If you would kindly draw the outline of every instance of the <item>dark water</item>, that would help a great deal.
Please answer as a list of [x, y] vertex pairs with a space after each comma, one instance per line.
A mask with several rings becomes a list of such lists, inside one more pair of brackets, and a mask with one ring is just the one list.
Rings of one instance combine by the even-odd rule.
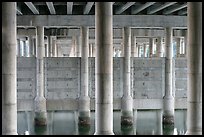
[[[34, 127], [34, 113], [32, 112], [25, 111], [21, 112], [18, 112], [17, 126], [18, 134], [24, 134], [25, 130], [29, 132], [29, 134], [36, 135], [88, 135], [93, 135], [95, 132], [95, 111], [91, 112], [91, 127], [78, 127], [78, 115], [77, 111], [48, 111], [48, 123], [46, 127]], [[125, 127], [121, 127], [120, 122], [121, 111], [114, 111], [113, 116], [113, 131], [115, 135], [163, 135], [184, 134], [186, 131], [186, 110], [175, 110], [175, 122], [174, 126], [162, 125], [162, 115], [161, 110], [137, 110], [139, 111], [134, 111], [134, 124], [133, 126]]]

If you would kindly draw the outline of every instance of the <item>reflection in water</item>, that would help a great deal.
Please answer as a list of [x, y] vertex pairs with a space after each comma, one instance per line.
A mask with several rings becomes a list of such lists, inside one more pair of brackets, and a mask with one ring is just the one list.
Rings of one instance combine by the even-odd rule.
[[90, 135], [90, 128], [91, 130], [90, 125], [84, 126], [78, 125], [78, 134], [81, 135]]
[[34, 126], [35, 135], [48, 135], [47, 130], [47, 126]]
[[163, 124], [163, 135], [174, 135], [174, 124]]
[[[18, 112], [18, 122], [17, 131], [19, 135], [25, 134], [25, 131], [28, 131], [30, 135], [93, 135], [95, 132], [95, 113], [93, 110], [91, 113], [91, 125], [87, 127], [88, 126], [79, 126], [78, 123], [78, 118], [77, 111], [48, 111], [48, 125], [44, 127], [40, 127], [34, 126], [34, 114], [35, 113], [26, 111], [27, 112]], [[134, 124], [131, 126], [122, 126], [120, 123], [120, 118], [121, 114], [120, 111], [114, 111], [113, 116], [114, 117], [113, 122], [113, 130], [115, 135], [163, 135], [184, 134], [186, 131], [186, 110], [179, 110], [175, 111], [175, 123], [172, 127], [172, 125], [163, 125], [162, 122], [162, 111], [160, 110], [138, 110], [134, 111]]]
[[133, 126], [122, 126], [121, 124], [121, 134], [124, 135], [134, 135], [133, 128]]

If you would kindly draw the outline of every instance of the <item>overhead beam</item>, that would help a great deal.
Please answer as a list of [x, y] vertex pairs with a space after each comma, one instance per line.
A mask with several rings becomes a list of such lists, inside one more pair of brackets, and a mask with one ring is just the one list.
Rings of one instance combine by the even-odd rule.
[[18, 7], [16, 7], [16, 11], [18, 15], [23, 15], [21, 11]]
[[67, 2], [67, 14], [72, 14], [73, 6], [73, 2]]
[[155, 3], [157, 2], [147, 2], [143, 5], [142, 5], [138, 8], [134, 10], [133, 8], [132, 13], [132, 14], [136, 14], [150, 6], [154, 4]]
[[[174, 27], [187, 27], [187, 17], [183, 16], [175, 16], [155, 15], [114, 15], [113, 18], [113, 27], [118, 28], [116, 27], [120, 28], [126, 26], [141, 28], [150, 28], [165, 27], [169, 26]], [[32, 26], [43, 26], [51, 27], [55, 26], [74, 27], [84, 26], [95, 27], [95, 15], [74, 15], [70, 16], [64, 15], [23, 15], [21, 16], [17, 16], [17, 26], [31, 26], [30, 22], [32, 22]]]
[[46, 6], [47, 5], [49, 10], [51, 14], [56, 14], [55, 8], [54, 7], [53, 2], [46, 2]]
[[127, 2], [126, 4], [122, 6], [114, 13], [119, 14], [120, 14], [126, 10], [131, 6], [135, 4], [135, 2]]
[[165, 14], [170, 14], [174, 12], [184, 8], [187, 7], [187, 3], [184, 3], [186, 4], [176, 6], [168, 10], [166, 10], [162, 13], [164, 14], [167, 15]]
[[91, 9], [94, 4], [94, 2], [87, 2], [86, 6], [85, 6], [83, 14], [89, 14], [89, 13]]
[[182, 10], [178, 12], [178, 15], [183, 15], [187, 14], [187, 8], [186, 10]]
[[155, 8], [151, 9], [146, 13], [148, 14], [153, 14], [159, 11], [172, 5], [178, 2], [166, 2], [166, 3], [162, 5]]
[[39, 14], [39, 12], [36, 8], [32, 2], [24, 2], [34, 14]]

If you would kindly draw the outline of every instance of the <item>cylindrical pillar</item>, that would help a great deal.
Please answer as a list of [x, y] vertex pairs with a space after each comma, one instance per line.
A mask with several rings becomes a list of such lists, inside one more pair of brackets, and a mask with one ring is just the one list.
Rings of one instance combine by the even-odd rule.
[[151, 36], [149, 39], [149, 57], [152, 58], [153, 54], [153, 38]]
[[50, 35], [48, 37], [48, 57], [52, 57], [52, 39]]
[[2, 21], [2, 134], [5, 135], [17, 135], [17, 92], [16, 94], [17, 89], [16, 85], [17, 81], [16, 71], [17, 67], [16, 63], [16, 51], [17, 39], [16, 34], [17, 36], [16, 29], [16, 2], [3, 2], [2, 5], [2, 15], [4, 18]]
[[133, 36], [131, 38], [131, 57], [136, 57], [136, 51], [137, 53], [136, 44], [136, 38], [137, 37]]
[[124, 30], [124, 37], [123, 35], [124, 41], [124, 61], [123, 65], [124, 75], [123, 89], [123, 93], [121, 105], [121, 125], [133, 125], [133, 108], [132, 110], [133, 104], [133, 100], [131, 94], [131, 88], [130, 75], [130, 71], [131, 63], [130, 65], [131, 48], [131, 28], [129, 27], [125, 27]]
[[82, 26], [80, 30], [81, 30], [82, 45], [81, 52], [81, 87], [79, 101], [79, 116], [78, 125], [81, 126], [89, 126], [90, 128], [90, 98], [88, 94], [88, 64], [89, 46], [89, 28], [85, 26]]
[[173, 75], [172, 68], [173, 45], [172, 40], [173, 42], [173, 32], [171, 27], [167, 27], [166, 30], [166, 39], [165, 45], [166, 43], [165, 51], [166, 55], [165, 71], [165, 93], [163, 99], [163, 124], [174, 124], [174, 100], [173, 93], [172, 89], [173, 89], [172, 79]]
[[191, 135], [202, 135], [202, 2], [188, 2], [187, 5], [187, 17], [188, 25], [187, 23], [188, 29], [188, 39], [187, 58], [187, 109], [187, 130], [186, 134]]
[[56, 51], [57, 51], [56, 47], [57, 49], [56, 44], [56, 36], [52, 36], [51, 38], [52, 40], [52, 44], [51, 42], [52, 46], [52, 57], [56, 57], [57, 55]]
[[141, 55], [141, 45], [138, 44], [137, 46], [138, 50], [138, 57], [141, 57], [140, 53]]
[[89, 57], [90, 57], [94, 56], [92, 54], [93, 52], [92, 47], [93, 49], [93, 44], [89, 44]]
[[17, 39], [17, 44], [16, 46], [17, 54], [16, 53], [17, 57], [20, 57], [20, 39]]
[[27, 49], [26, 40], [23, 40], [23, 57], [27, 57]]
[[[36, 47], [37, 43], [37, 38], [35, 38], [37, 37], [33, 38], [33, 56], [37, 57], [35, 56], [37, 56], [36, 51], [37, 53], [37, 45]], [[37, 35], [37, 32], [36, 33]]]
[[176, 38], [176, 52], [177, 58], [180, 57], [180, 50], [181, 42], [181, 38]]
[[76, 53], [76, 57], [81, 57], [82, 51], [82, 46], [83, 42], [82, 44], [82, 38], [81, 34], [76, 36], [75, 37], [75, 45]]
[[96, 57], [96, 47], [93, 43], [92, 48], [92, 56], [95, 57]]
[[44, 96], [44, 75], [43, 58], [45, 53], [44, 40], [44, 27], [42, 26], [37, 26], [37, 60], [37, 64], [36, 62], [37, 67], [36, 71], [37, 77], [37, 84], [36, 82], [37, 90], [34, 104], [35, 116], [35, 125], [39, 126], [43, 126], [47, 125], [47, 119], [46, 104], [46, 100]]
[[146, 57], [147, 53], [146, 55], [147, 51], [146, 53], [147, 49], [146, 47], [147, 47], [146, 43], [143, 43], [143, 57]]
[[96, 80], [96, 88], [95, 95], [96, 99], [95, 104], [95, 135], [105, 135], [114, 134], [113, 131], [113, 77], [113, 56], [112, 52], [113, 48], [113, 24], [112, 17], [113, 19], [112, 6], [112, 2], [95, 2], [95, 25], [96, 31], [95, 29], [96, 43], [96, 56], [95, 61], [96, 61], [95, 65], [96, 71], [95, 70]]
[[156, 50], [157, 52], [156, 51], [157, 57], [162, 57], [162, 37], [158, 37], [157, 40], [157, 45]]
[[32, 57], [33, 55], [33, 50], [32, 52], [33, 48], [33, 43], [32, 36], [28, 36], [28, 41], [29, 45], [28, 43], [29, 48], [28, 57]]

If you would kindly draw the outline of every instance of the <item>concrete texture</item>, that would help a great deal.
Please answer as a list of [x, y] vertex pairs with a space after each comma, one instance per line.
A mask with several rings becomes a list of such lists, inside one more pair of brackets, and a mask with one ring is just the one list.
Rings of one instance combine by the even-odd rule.
[[173, 60], [173, 41], [172, 37], [173, 35], [171, 26], [166, 28], [165, 46], [165, 80], [165, 93], [163, 99], [164, 99], [163, 106], [163, 124], [174, 124], [174, 104], [173, 87], [172, 79], [173, 77], [173, 64], [172, 66]]
[[34, 119], [35, 125], [39, 126], [43, 126], [47, 125], [47, 119], [46, 104], [46, 100], [44, 96], [44, 63], [43, 58], [45, 53], [44, 40], [44, 27], [42, 26], [37, 26], [37, 47], [36, 70], [37, 78], [36, 89], [37, 93], [34, 100], [36, 101], [34, 103], [35, 117]]
[[89, 72], [88, 68], [89, 62], [88, 64], [89, 47], [88, 38], [89, 40], [89, 28], [87, 27], [82, 26], [81, 29], [82, 46], [81, 49], [81, 85], [79, 101], [79, 107], [78, 111], [79, 115], [79, 119], [78, 124], [81, 125], [85, 125], [90, 126], [90, 100], [88, 92], [88, 82], [89, 84], [88, 77], [88, 72]]
[[16, 87], [17, 83], [16, 68], [17, 70], [16, 55], [16, 48], [17, 44], [16, 29], [16, 2], [3, 2], [2, 5], [2, 17], [5, 17], [2, 21], [2, 135], [17, 135], [17, 97], [16, 99], [17, 93], [17, 89]]
[[188, 85], [187, 98], [188, 102], [187, 103], [187, 130], [186, 134], [189, 135], [202, 135], [202, 3], [200, 2], [188, 2], [188, 7], [187, 11], [188, 15], [188, 37], [187, 58], [187, 66], [188, 70], [187, 79], [188, 79], [187, 84]]
[[112, 2], [96, 2], [95, 5], [95, 23], [96, 33], [95, 31], [96, 37], [96, 56], [95, 58], [96, 62], [95, 66], [96, 70], [96, 93], [95, 91], [96, 97], [96, 101], [95, 118], [96, 116], [95, 125], [95, 135], [110, 135], [114, 134], [113, 131], [113, 83], [112, 79], [113, 67], [113, 58], [112, 60], [113, 52], [113, 38], [112, 40], [113, 32], [113, 19], [112, 6]]
[[123, 95], [121, 101], [121, 125], [133, 125], [133, 116], [132, 105], [133, 103], [131, 91], [131, 83], [130, 79], [131, 69], [131, 59], [130, 61], [131, 53], [131, 28], [129, 27], [125, 27], [124, 30], [124, 38], [123, 36], [124, 42], [124, 58], [123, 71], [124, 69], [123, 76], [124, 79], [123, 84]]

